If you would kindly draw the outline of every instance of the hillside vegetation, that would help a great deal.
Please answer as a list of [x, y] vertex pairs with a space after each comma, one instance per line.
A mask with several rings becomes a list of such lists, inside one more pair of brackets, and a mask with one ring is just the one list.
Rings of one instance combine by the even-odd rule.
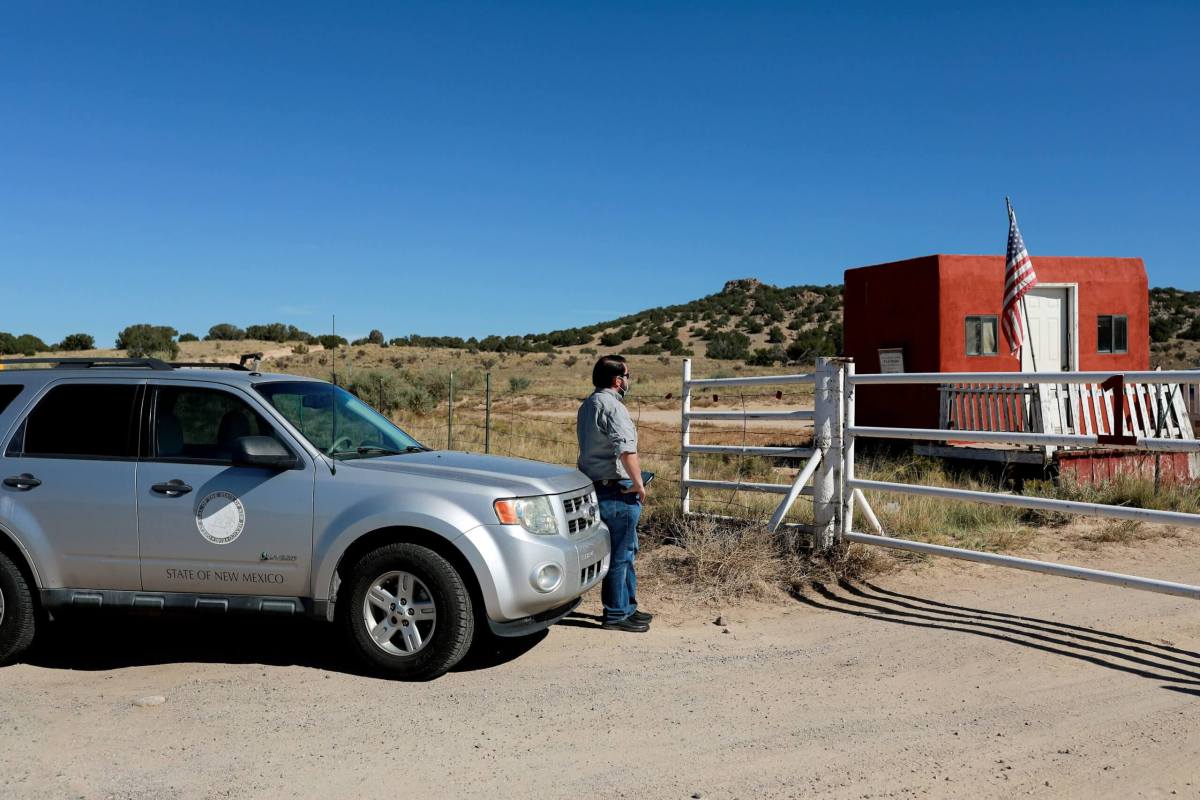
[[[203, 336], [166, 326], [135, 324], [123, 329], [114, 347], [134, 355], [157, 355], [176, 358], [181, 343], [227, 342], [232, 348], [251, 341], [290, 344], [298, 355], [310, 348], [329, 349], [346, 345], [464, 350], [471, 353], [591, 355], [600, 351], [618, 351], [628, 355], [702, 356], [710, 359], [760, 366], [810, 362], [818, 355], [840, 353], [842, 346], [842, 289], [841, 285], [776, 287], [751, 278], [728, 281], [721, 291], [686, 303], [656, 308], [581, 327], [520, 335], [475, 337], [406, 335], [388, 338], [379, 328], [352, 342], [335, 335], [315, 335], [281, 322], [240, 326], [230, 323], [215, 323]], [[1152, 366], [1180, 367], [1200, 364], [1200, 294], [1167, 287], [1150, 289]], [[73, 333], [58, 343], [48, 344], [35, 335], [0, 332], [0, 355], [91, 351], [97, 346], [91, 334]]]

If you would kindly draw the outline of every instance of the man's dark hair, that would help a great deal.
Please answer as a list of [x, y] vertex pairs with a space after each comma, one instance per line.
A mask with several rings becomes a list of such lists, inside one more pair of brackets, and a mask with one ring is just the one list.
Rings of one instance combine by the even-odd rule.
[[594, 387], [599, 389], [611, 388], [614, 379], [624, 374], [626, 370], [625, 357], [618, 355], [607, 355], [599, 358], [593, 368], [592, 379]]

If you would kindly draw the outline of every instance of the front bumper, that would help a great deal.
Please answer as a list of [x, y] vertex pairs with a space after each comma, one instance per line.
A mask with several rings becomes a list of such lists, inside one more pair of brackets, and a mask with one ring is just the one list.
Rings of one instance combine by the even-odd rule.
[[[572, 609], [567, 607], [553, 620], [542, 624], [544, 615], [571, 604], [587, 591], [599, 584], [609, 568], [610, 546], [608, 530], [602, 523], [598, 523], [582, 534], [571, 537], [562, 535], [544, 536], [527, 533], [521, 526], [494, 524], [475, 528], [456, 541], [470, 563], [478, 580], [488, 617], [493, 629], [501, 635], [523, 635], [552, 624]], [[539, 566], [553, 564], [563, 571], [560, 583], [550, 592], [539, 591], [533, 584], [533, 575]], [[531, 630], [519, 630], [531, 621], [534, 626]], [[519, 632], [504, 634], [504, 630], [510, 628]]]

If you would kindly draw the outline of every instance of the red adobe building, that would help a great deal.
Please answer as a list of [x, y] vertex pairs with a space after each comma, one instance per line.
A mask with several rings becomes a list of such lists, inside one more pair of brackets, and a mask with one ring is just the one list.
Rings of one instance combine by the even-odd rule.
[[[999, 255], [933, 255], [907, 260], [846, 270], [844, 297], [844, 349], [860, 374], [887, 371], [922, 372], [1004, 372], [1070, 370], [1112, 372], [1149, 369], [1149, 307], [1147, 275], [1141, 258], [1032, 257], [1039, 285], [1026, 296], [1030, 331], [1021, 362], [1010, 354], [999, 328], [1006, 257]], [[865, 425], [936, 428], [940, 418], [937, 386], [861, 386], [856, 399], [856, 422]]]

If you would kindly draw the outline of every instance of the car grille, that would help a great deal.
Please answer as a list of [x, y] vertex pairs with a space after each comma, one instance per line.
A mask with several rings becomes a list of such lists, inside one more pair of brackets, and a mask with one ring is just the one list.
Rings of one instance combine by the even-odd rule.
[[601, 560], [587, 566], [580, 571], [580, 581], [581, 589], [586, 589], [595, 583], [601, 576], [603, 560]]
[[594, 493], [591, 488], [575, 494], [561, 498], [569, 536], [579, 535], [593, 527], [599, 522], [599, 514]]

